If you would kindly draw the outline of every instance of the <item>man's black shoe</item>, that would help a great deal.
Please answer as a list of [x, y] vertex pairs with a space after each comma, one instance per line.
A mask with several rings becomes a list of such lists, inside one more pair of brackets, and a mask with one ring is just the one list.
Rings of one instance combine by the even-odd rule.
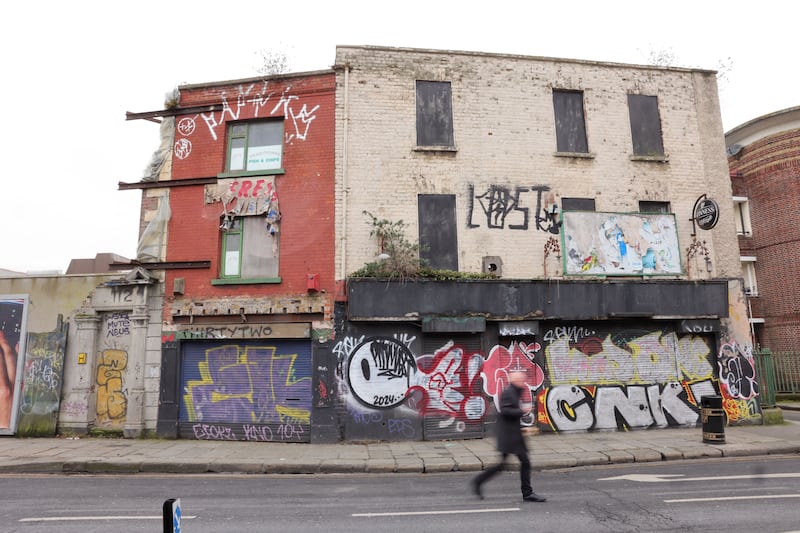
[[482, 500], [483, 499], [483, 495], [482, 493], [480, 484], [477, 479], [472, 479], [470, 483], [472, 492], [477, 498]]
[[545, 497], [539, 496], [534, 493], [532, 493], [528, 495], [523, 497], [524, 502], [525, 501], [534, 502], [546, 502], [547, 500]]

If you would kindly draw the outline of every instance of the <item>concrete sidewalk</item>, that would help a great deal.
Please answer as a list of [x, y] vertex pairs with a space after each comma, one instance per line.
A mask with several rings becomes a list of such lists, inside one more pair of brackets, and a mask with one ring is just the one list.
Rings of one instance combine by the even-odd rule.
[[[492, 438], [456, 441], [302, 444], [226, 441], [81, 438], [29, 438], [0, 437], [0, 473], [237, 473], [260, 474], [373, 473], [421, 473], [480, 470], [498, 459]], [[660, 429], [625, 432], [603, 432], [556, 434], [544, 433], [527, 436], [534, 470], [591, 465], [688, 459], [800, 453], [800, 422], [787, 422], [783, 425], [726, 427], [724, 444], [703, 444], [701, 428]]]

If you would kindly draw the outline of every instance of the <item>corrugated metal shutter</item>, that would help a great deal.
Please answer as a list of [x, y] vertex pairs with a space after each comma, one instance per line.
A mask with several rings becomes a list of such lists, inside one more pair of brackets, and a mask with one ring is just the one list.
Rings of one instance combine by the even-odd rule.
[[[425, 376], [426, 390], [428, 401], [423, 412], [423, 440], [482, 438], [484, 434], [482, 418], [470, 418], [470, 409], [467, 400], [482, 397], [479, 367], [476, 374], [470, 371], [468, 357], [474, 354], [481, 354], [481, 335], [438, 335], [426, 334], [422, 341], [422, 349], [425, 356], [417, 359], [419, 373]], [[458, 349], [462, 350], [459, 358]]]
[[306, 442], [310, 441], [311, 381], [311, 342], [304, 340], [243, 340], [222, 342], [187, 342], [182, 346], [181, 383], [180, 437], [217, 440], [237, 440]]

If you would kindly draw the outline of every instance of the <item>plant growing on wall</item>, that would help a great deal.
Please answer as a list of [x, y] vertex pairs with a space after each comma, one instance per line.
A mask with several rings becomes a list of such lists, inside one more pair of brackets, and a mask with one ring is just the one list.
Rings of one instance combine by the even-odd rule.
[[407, 225], [401, 220], [393, 221], [385, 219], [379, 219], [366, 210], [362, 213], [369, 217], [372, 228], [370, 232], [370, 237], [376, 237], [379, 243], [379, 254], [376, 260], [365, 264], [362, 268], [351, 274], [351, 277], [382, 278], [396, 278], [400, 279], [417, 278], [433, 279], [438, 281], [467, 279], [496, 279], [497, 275], [491, 274], [462, 272], [449, 270], [432, 269], [426, 266], [423, 260], [419, 257], [420, 247], [419, 243], [410, 241], [405, 237]]
[[379, 254], [376, 260], [365, 265], [358, 271], [353, 274], [354, 277], [373, 277], [400, 278], [417, 277], [422, 269], [422, 262], [419, 256], [419, 244], [409, 241], [405, 236], [407, 226], [402, 220], [396, 221], [391, 221], [384, 219], [379, 219], [366, 210], [362, 213], [369, 217], [371, 225], [370, 236], [376, 237], [379, 243]]

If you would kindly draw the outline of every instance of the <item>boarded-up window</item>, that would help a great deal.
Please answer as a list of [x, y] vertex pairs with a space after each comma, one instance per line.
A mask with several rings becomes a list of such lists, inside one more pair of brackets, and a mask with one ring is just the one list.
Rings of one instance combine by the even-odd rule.
[[418, 198], [420, 257], [429, 267], [437, 269], [458, 270], [458, 257], [456, 223], [456, 208], [455, 195], [420, 194]]
[[557, 152], [587, 153], [588, 151], [583, 103], [583, 93], [579, 91], [573, 91], [553, 90], [553, 99], [557, 146]]
[[449, 82], [416, 81], [416, 114], [417, 146], [431, 146], [454, 147], [452, 107], [451, 86]]
[[595, 200], [592, 198], [562, 198], [561, 201], [562, 207], [562, 211], [595, 211]]
[[660, 119], [657, 97], [633, 94], [628, 94], [628, 101], [633, 149], [634, 155], [654, 157], [664, 156], [664, 152]]
[[639, 201], [639, 212], [644, 213], [670, 213], [671, 209], [670, 202], [660, 201]]

